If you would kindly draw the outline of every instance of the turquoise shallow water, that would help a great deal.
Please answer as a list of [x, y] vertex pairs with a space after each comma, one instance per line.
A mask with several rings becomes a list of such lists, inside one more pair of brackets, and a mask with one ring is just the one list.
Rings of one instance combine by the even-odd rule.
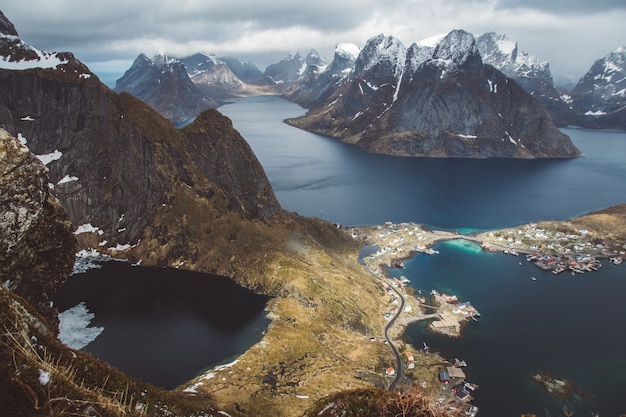
[[589, 398], [573, 398], [565, 403], [579, 415], [599, 410], [602, 416], [617, 416], [626, 409], [623, 391], [626, 387], [626, 316], [622, 313], [626, 291], [626, 267], [615, 266], [606, 261], [600, 271], [576, 276], [565, 274], [557, 275], [540, 270], [522, 256], [516, 257], [499, 253], [483, 252], [478, 245], [462, 240], [456, 240], [435, 245], [440, 254], [431, 256], [420, 254], [405, 263], [406, 269], [389, 271], [394, 276], [404, 275], [411, 280], [411, 286], [427, 294], [432, 289], [457, 295], [461, 301], [470, 301], [482, 315], [478, 322], [469, 322], [461, 339], [457, 340], [428, 333], [425, 322], [409, 326], [404, 339], [419, 348], [425, 342], [434, 350], [449, 358], [460, 357], [468, 362], [468, 380], [481, 385], [475, 396], [482, 416], [518, 416], [524, 412], [544, 416], [547, 409], [552, 415], [560, 415], [563, 402], [553, 398], [529, 378], [533, 373], [542, 371], [571, 381], [589, 394]]

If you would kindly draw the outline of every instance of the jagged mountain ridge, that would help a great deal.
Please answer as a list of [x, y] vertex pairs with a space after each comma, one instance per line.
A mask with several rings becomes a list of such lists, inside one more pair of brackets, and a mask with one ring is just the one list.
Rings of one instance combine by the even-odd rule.
[[179, 61], [165, 57], [157, 57], [151, 60], [141, 53], [135, 60], [130, 68], [116, 83], [115, 92], [128, 92], [139, 98], [171, 121], [176, 125], [186, 124], [201, 112], [209, 108], [214, 108], [218, 106], [218, 101], [205, 95], [191, 80], [184, 65]]
[[357, 58], [354, 69], [322, 102], [316, 103], [306, 115], [288, 122], [298, 127], [338, 138], [375, 152], [416, 156], [493, 157], [571, 157], [581, 155], [569, 139], [558, 130], [543, 107], [516, 83], [494, 68], [483, 63], [473, 36], [465, 31], [455, 30], [444, 37], [435, 46], [414, 44], [407, 49], [397, 39], [380, 35], [370, 39]]
[[527, 52], [519, 50], [517, 42], [512, 41], [504, 34], [497, 34], [493, 32], [488, 32], [478, 37], [476, 43], [484, 62], [493, 66], [517, 82], [527, 91], [540, 101], [550, 114], [557, 125], [562, 126], [577, 124], [580, 118], [575, 112], [569, 102], [563, 99], [563, 94], [555, 87], [548, 61], [542, 61]]
[[127, 92], [141, 99], [177, 126], [182, 126], [188, 123], [204, 110], [217, 107], [230, 98], [269, 92], [268, 88], [257, 79], [245, 82], [231, 70], [231, 65], [244, 76], [254, 76], [255, 70], [260, 72], [252, 63], [243, 64], [232, 58], [227, 59], [228, 63], [212, 55], [199, 53], [180, 59], [165, 55], [157, 55], [151, 59], [140, 53], [131, 66], [117, 82], [114, 90], [119, 93]]
[[351, 72], [360, 51], [359, 47], [353, 44], [345, 43], [341, 43], [336, 46], [332, 63], [322, 69], [316, 66], [311, 68], [306, 77], [300, 77], [292, 81], [288, 87], [284, 88], [284, 94], [286, 98], [299, 104], [307, 108], [312, 106], [317, 102], [321, 100], [323, 96], [335, 83], [340, 82]]

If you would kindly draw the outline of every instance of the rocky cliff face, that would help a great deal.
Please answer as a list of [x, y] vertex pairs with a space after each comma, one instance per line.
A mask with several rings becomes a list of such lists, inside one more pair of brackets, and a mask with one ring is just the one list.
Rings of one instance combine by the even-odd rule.
[[67, 216], [51, 194], [48, 185], [48, 170], [26, 147], [4, 130], [0, 129], [0, 273], [2, 287], [23, 297], [45, 315], [49, 322], [54, 324], [58, 321], [50, 304], [50, 299], [56, 290], [67, 278], [73, 266], [76, 244], [72, 226]]
[[355, 44], [340, 43], [336, 46], [334, 56], [330, 65], [322, 67], [316, 66], [311, 67], [306, 76], [294, 81], [285, 91], [285, 95], [288, 99], [297, 103], [306, 108], [310, 108], [319, 102], [323, 100], [328, 91], [332, 91], [335, 86], [347, 77], [353, 69], [360, 50]]
[[[571, 92], [571, 97], [574, 107], [587, 117], [588, 124], [593, 125], [626, 129], [626, 47], [620, 47], [596, 61]], [[616, 126], [612, 122], [618, 122]]]
[[565, 126], [580, 123], [580, 118], [570, 104], [554, 86], [553, 79], [548, 62], [539, 60], [534, 56], [526, 52], [519, 50], [517, 42], [510, 40], [506, 35], [489, 32], [478, 37], [476, 43], [484, 63], [491, 65], [499, 70], [508, 77], [514, 80], [539, 101], [551, 115], [555, 123], [559, 126]]
[[[188, 132], [204, 131], [207, 136], [190, 139], [141, 101], [127, 94], [117, 95], [106, 87], [80, 62], [67, 53], [65, 61], [51, 68], [40, 68], [41, 60], [33, 60], [31, 69], [0, 69], [0, 127], [21, 138], [31, 150], [46, 162], [54, 192], [75, 226], [86, 226], [81, 230], [98, 230], [96, 246], [117, 248], [137, 244], [158, 209], [171, 203], [180, 187], [189, 187], [216, 205], [232, 211], [242, 219], [266, 221], [281, 210], [260, 165], [243, 139], [232, 128], [229, 121], [216, 112], [207, 113]], [[224, 152], [232, 166], [223, 165], [217, 152]], [[33, 49], [23, 44], [24, 55]], [[15, 48], [5, 42], [4, 46], [14, 52]]]
[[414, 44], [408, 49], [395, 39], [380, 35], [371, 39], [361, 51], [351, 75], [301, 118], [289, 120], [295, 126], [341, 139], [375, 152], [411, 156], [466, 157], [508, 157], [525, 158], [548, 157], [573, 157], [581, 155], [568, 138], [557, 129], [550, 116], [541, 104], [516, 83], [491, 66], [484, 65], [472, 35], [463, 31], [452, 31], [434, 46]]

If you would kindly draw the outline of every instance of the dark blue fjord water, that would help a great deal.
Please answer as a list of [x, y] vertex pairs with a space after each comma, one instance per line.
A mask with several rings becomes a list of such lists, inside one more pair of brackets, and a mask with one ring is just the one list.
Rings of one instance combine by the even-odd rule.
[[[586, 157], [569, 160], [444, 159], [404, 158], [372, 154], [334, 139], [302, 131], [284, 124], [283, 119], [304, 114], [304, 109], [278, 97], [250, 97], [220, 108], [249, 143], [261, 162], [283, 207], [307, 216], [314, 216], [345, 225], [379, 225], [386, 221], [422, 223], [436, 228], [469, 231], [494, 229], [548, 219], [562, 220], [620, 203], [626, 203], [626, 133], [563, 128]], [[480, 385], [475, 401], [481, 410], [478, 416], [491, 417], [518, 416], [522, 413], [561, 416], [562, 402], [551, 397], [537, 384], [530, 380], [531, 373], [543, 371], [568, 379], [590, 394], [589, 398], [572, 400], [568, 405], [580, 416], [597, 410], [605, 417], [626, 413], [626, 321], [626, 268], [605, 263], [599, 272], [573, 277], [542, 272], [521, 258], [482, 252], [477, 247], [456, 242], [437, 245], [440, 254], [431, 257], [420, 255], [406, 263], [406, 270], [391, 272], [409, 277], [415, 287], [427, 291], [433, 289], [453, 293], [475, 305], [483, 315], [478, 323], [471, 322], [460, 341], [428, 334], [423, 324], [409, 326], [405, 338], [420, 348], [423, 342], [450, 357], [460, 356], [469, 363], [468, 379]]]
[[181, 385], [205, 370], [232, 359], [260, 340], [270, 321], [264, 317], [268, 298], [241, 287], [226, 277], [168, 268], [152, 267], [134, 267], [126, 262], [104, 262], [101, 269], [91, 269], [84, 273], [73, 275], [53, 297], [55, 305], [59, 311], [64, 311], [83, 302], [95, 316], [89, 326], [105, 328], [101, 334], [83, 349], [134, 377], [168, 389]]
[[550, 272], [542, 271], [522, 257], [509, 256], [499, 253], [486, 253], [476, 244], [460, 240], [437, 244], [438, 256], [418, 255], [405, 263], [406, 270], [390, 270], [392, 276], [404, 275], [411, 280], [411, 286], [428, 294], [432, 289], [457, 295], [461, 301], [470, 301], [482, 315], [477, 323], [472, 321], [465, 327], [462, 339], [457, 340], [428, 333], [425, 322], [410, 326], [404, 334], [404, 340], [420, 348], [424, 342], [447, 358], [462, 357], [468, 364], [468, 380], [481, 385], [475, 394], [480, 416], [519, 416], [523, 414], [545, 415], [546, 409], [554, 416], [559, 416], [564, 402], [551, 397], [531, 377], [534, 373], [543, 372], [571, 381], [589, 396], [585, 398], [574, 397], [564, 403], [579, 416], [599, 411], [602, 416], [617, 416], [626, 411], [626, 401], [623, 394], [626, 387], [626, 321], [623, 309], [626, 290], [626, 268], [605, 262], [600, 272], [573, 276], [564, 273], [556, 276]]
[[565, 219], [626, 201], [626, 137], [624, 133], [588, 131], [573, 129], [564, 130], [587, 157], [570, 160], [452, 159], [406, 158], [372, 154], [334, 139], [299, 130], [283, 123], [283, 119], [304, 114], [305, 109], [278, 97], [261, 96], [248, 98], [220, 107], [221, 112], [232, 119], [234, 126], [248, 142], [263, 166], [283, 208], [308, 216], [314, 216], [345, 225], [364, 225], [381, 224], [387, 221], [420, 223], [443, 229], [492, 229], [549, 219]]

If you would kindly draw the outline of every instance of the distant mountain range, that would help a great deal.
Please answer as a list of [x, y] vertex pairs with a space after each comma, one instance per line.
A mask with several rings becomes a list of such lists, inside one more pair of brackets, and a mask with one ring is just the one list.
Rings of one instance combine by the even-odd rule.
[[330, 86], [304, 117], [288, 120], [289, 124], [319, 133], [339, 138], [374, 152], [408, 156], [462, 157], [506, 157], [525, 158], [548, 157], [575, 157], [580, 153], [567, 137], [556, 128], [546, 110], [525, 90], [492, 66], [484, 64], [473, 36], [465, 31], [455, 30], [442, 38], [406, 47], [396, 38], [379, 35], [370, 39], [355, 59], [353, 69], [339, 81]]
[[[416, 43], [407, 48], [397, 39], [380, 35], [369, 40], [363, 48], [350, 44], [338, 44], [332, 61], [328, 64], [314, 49], [304, 56], [297, 53], [269, 66], [262, 73], [252, 62], [244, 64], [233, 58], [219, 58], [213, 55], [197, 54], [183, 58], [139, 56], [117, 84], [115, 90], [129, 92], [145, 101], [177, 125], [185, 125], [203, 109], [219, 106], [230, 98], [259, 94], [280, 94], [310, 110], [306, 117], [288, 121], [295, 126], [336, 137], [374, 151], [402, 155], [500, 157], [571, 157], [579, 154], [553, 126], [626, 129], [626, 52], [622, 47], [597, 61], [571, 91], [555, 87], [548, 63], [520, 50], [516, 42], [502, 34], [486, 33], [476, 38], [464, 31], [454, 31], [446, 36], [437, 36]], [[529, 93], [539, 104], [525, 96]]]

